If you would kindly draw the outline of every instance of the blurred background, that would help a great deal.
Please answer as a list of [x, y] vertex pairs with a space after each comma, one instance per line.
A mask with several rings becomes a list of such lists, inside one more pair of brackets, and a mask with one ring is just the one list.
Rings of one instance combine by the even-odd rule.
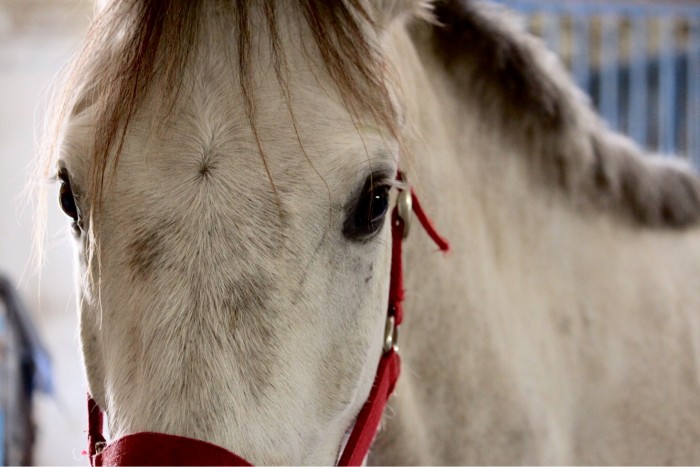
[[689, 160], [698, 167], [700, 163], [700, 0], [561, 0], [557, 1], [535, 0], [498, 0], [503, 4], [525, 15], [529, 30], [543, 39], [552, 50], [558, 53], [572, 73], [578, 85], [590, 95], [593, 103], [611, 127], [629, 135], [644, 147], [669, 155], [677, 155]]
[[[81, 453], [85, 445], [85, 384], [80, 362], [73, 285], [73, 254], [68, 224], [54, 202], [49, 202], [47, 260], [39, 279], [31, 262], [34, 208], [24, 195], [35, 152], [35, 135], [40, 127], [43, 105], [49, 84], [79, 46], [92, 14], [92, 2], [85, 0], [0, 0], [0, 203], [6, 210], [0, 221], [0, 276], [8, 280], [0, 283], [0, 464], [28, 463], [62, 465], [87, 465]], [[676, 157], [682, 157], [700, 167], [700, 0], [498, 0], [523, 14], [528, 28], [545, 40], [561, 57], [611, 127], [631, 135], [641, 146]], [[33, 410], [36, 433], [32, 460], [23, 456], [21, 446], [29, 440], [18, 418], [27, 414], [27, 401], [20, 396], [35, 390]], [[56, 188], [49, 189], [54, 201]]]
[[[85, 386], [76, 334], [77, 322], [73, 290], [73, 257], [70, 233], [64, 217], [55, 203], [49, 203], [47, 261], [39, 279], [31, 260], [34, 208], [24, 193], [35, 155], [35, 135], [40, 127], [42, 106], [49, 84], [79, 45], [92, 13], [92, 3], [85, 0], [0, 0], [0, 204], [5, 208], [0, 220], [0, 275], [5, 277], [31, 317], [51, 359], [53, 388], [41, 380], [47, 371], [39, 350], [25, 347], [36, 344], [21, 331], [16, 317], [17, 307], [5, 297], [4, 304], [0, 300], [0, 465], [23, 463], [22, 443], [26, 438], [21, 422], [21, 393], [32, 385], [51, 393], [35, 392], [34, 419], [37, 427], [33, 462], [37, 464], [70, 465], [86, 465], [86, 458], [80, 457], [86, 443], [83, 431], [86, 427]], [[19, 381], [20, 371], [33, 363], [39, 365], [36, 381]], [[56, 187], [50, 187], [51, 202], [56, 198]]]

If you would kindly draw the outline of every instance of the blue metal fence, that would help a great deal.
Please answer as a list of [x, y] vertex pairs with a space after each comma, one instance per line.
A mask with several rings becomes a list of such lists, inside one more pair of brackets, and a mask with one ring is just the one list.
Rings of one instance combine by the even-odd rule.
[[53, 390], [53, 383], [50, 357], [42, 343], [28, 311], [24, 306], [12, 282], [0, 275], [0, 465], [32, 465], [32, 458], [35, 430], [32, 414], [33, 395], [36, 390], [51, 394]]
[[[3, 382], [9, 376], [5, 374], [4, 367], [0, 364], [0, 391], [0, 465], [8, 465], [9, 463], [6, 458], [5, 453], [5, 445], [6, 441], [5, 430], [5, 403], [4, 403], [6, 396]], [[5, 353], [5, 345], [3, 337], [6, 331], [5, 330], [7, 326], [6, 323], [5, 310], [1, 303], [0, 306], [0, 352]]]
[[8, 438], [5, 434], [6, 415], [9, 397], [8, 384], [9, 386], [9, 371], [7, 371], [7, 364], [3, 361], [6, 354], [10, 352], [7, 336], [9, 327], [7, 317], [7, 312], [3, 302], [0, 301], [0, 465], [9, 465], [9, 460], [6, 454], [6, 446], [8, 443]]
[[668, 154], [677, 154], [687, 158], [700, 168], [700, 5], [693, 5], [664, 2], [624, 0], [606, 3], [588, 0], [496, 0], [500, 3], [519, 11], [528, 17], [531, 31], [541, 36], [550, 48], [561, 55], [581, 88], [588, 92], [595, 106], [612, 128], [626, 133], [646, 148]]

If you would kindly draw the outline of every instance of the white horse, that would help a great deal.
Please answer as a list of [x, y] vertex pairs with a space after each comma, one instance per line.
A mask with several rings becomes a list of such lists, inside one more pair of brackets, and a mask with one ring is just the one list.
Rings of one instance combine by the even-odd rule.
[[149, 430], [203, 439], [262, 464], [333, 464], [370, 390], [382, 349], [392, 245], [388, 212], [395, 200], [396, 173], [403, 170], [454, 251], [440, 256], [425, 234], [415, 228], [405, 243], [406, 309], [401, 338], [403, 373], [369, 457], [372, 464], [700, 463], [700, 179], [686, 168], [644, 155], [631, 141], [608, 130], [554, 56], [501, 8], [473, 2], [385, 0], [305, 1], [122, 0], [107, 4], [99, 14], [56, 107], [56, 150], [45, 160], [59, 172], [62, 207], [74, 222], [82, 347], [90, 393], [107, 413], [112, 438]]

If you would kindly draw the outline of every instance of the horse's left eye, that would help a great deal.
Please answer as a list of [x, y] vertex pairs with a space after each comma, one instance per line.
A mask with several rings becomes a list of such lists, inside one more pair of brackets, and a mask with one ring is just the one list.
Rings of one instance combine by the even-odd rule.
[[63, 169], [58, 173], [58, 178], [60, 182], [59, 195], [59, 204], [65, 214], [72, 218], [74, 222], [78, 222], [79, 214], [75, 199], [71, 186], [69, 177], [67, 171]]
[[389, 206], [389, 194], [391, 187], [383, 180], [373, 180], [371, 176], [367, 182], [357, 203], [353, 211], [347, 216], [344, 226], [343, 233], [348, 239], [361, 241], [368, 239], [379, 231], [383, 225]]

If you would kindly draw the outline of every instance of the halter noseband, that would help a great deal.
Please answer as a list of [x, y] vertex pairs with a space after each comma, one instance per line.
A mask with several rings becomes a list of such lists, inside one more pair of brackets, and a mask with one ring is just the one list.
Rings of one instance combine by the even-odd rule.
[[[400, 373], [400, 360], [397, 344], [398, 329], [403, 317], [402, 303], [404, 298], [402, 254], [402, 243], [409, 231], [412, 211], [416, 215], [422, 226], [441, 251], [446, 252], [450, 249], [447, 241], [439, 235], [426, 215], [411, 188], [400, 191], [396, 206], [391, 213], [392, 235], [392, 255], [389, 299], [382, 354], [371, 391], [357, 418], [337, 465], [362, 465], [377, 431], [385, 406], [394, 389]], [[97, 403], [88, 394], [88, 439], [90, 462], [92, 466], [113, 465], [253, 465], [241, 457], [219, 446], [200, 440], [161, 433], [144, 432], [127, 435], [107, 444], [102, 432], [103, 424], [103, 414]], [[404, 179], [399, 172], [399, 181]]]

